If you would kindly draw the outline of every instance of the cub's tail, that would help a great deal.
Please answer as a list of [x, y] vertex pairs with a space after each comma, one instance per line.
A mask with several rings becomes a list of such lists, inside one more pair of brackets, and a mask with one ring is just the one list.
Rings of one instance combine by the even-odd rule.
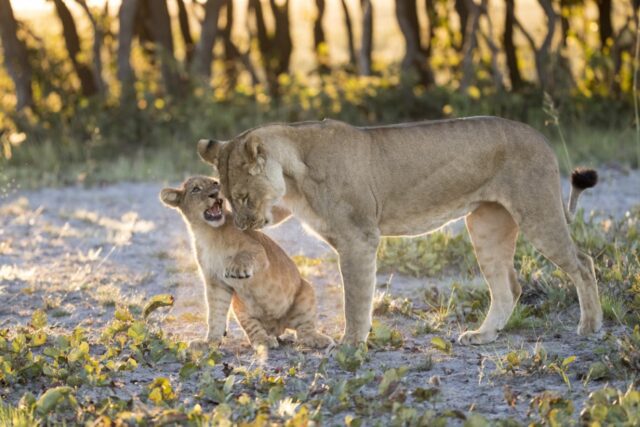
[[571, 189], [569, 199], [567, 217], [567, 221], [571, 222], [575, 213], [579, 196], [583, 191], [596, 185], [598, 181], [598, 175], [596, 170], [584, 168], [575, 168], [571, 175]]

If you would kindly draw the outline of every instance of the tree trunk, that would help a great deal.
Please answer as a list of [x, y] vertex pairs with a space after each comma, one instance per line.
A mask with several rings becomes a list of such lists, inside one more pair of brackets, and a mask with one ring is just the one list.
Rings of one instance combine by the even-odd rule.
[[402, 63], [402, 67], [405, 71], [413, 69], [418, 75], [421, 82], [425, 85], [430, 85], [433, 81], [433, 76], [429, 64], [429, 59], [421, 43], [419, 23], [417, 16], [417, 7], [416, 0], [396, 0], [396, 14], [399, 26], [405, 41], [405, 54]]
[[550, 62], [550, 52], [551, 46], [555, 32], [556, 20], [556, 15], [551, 0], [538, 0], [538, 2], [543, 9], [547, 18], [547, 32], [543, 42], [538, 49], [532, 35], [527, 31], [517, 18], [514, 18], [514, 23], [522, 33], [529, 44], [534, 54], [536, 71], [540, 85], [543, 90], [547, 89], [549, 85], [551, 77]]
[[260, 0], [250, 0], [248, 6], [250, 11], [253, 10], [255, 16], [257, 32], [258, 44], [268, 85], [272, 94], [276, 96], [279, 94], [279, 90], [278, 75], [288, 72], [289, 68], [290, 59], [293, 47], [290, 32], [289, 9], [289, 1], [287, 0], [279, 7], [274, 0], [270, 0], [269, 3], [274, 20], [275, 31], [272, 35], [268, 34], [264, 18], [264, 14]]
[[264, 13], [262, 9], [262, 5], [260, 0], [249, 0], [248, 8], [253, 11], [255, 16], [257, 36], [258, 43], [258, 47], [264, 60], [265, 55], [270, 51], [270, 38], [267, 32], [266, 25], [264, 17]]
[[139, 0], [134, 22], [134, 30], [135, 34], [138, 38], [139, 43], [151, 64], [155, 65], [156, 61], [156, 51], [153, 33], [153, 25], [151, 17], [150, 3], [149, 0]]
[[362, 75], [371, 75], [372, 71], [371, 66], [373, 34], [373, 13], [371, 0], [361, 0], [362, 18], [362, 37], [360, 49], [359, 64], [359, 73]]
[[68, 53], [76, 73], [80, 81], [82, 94], [88, 97], [94, 95], [99, 91], [91, 69], [85, 64], [78, 60], [80, 52], [80, 42], [74, 20], [69, 10], [63, 0], [54, 0], [54, 4], [56, 9], [57, 14], [62, 24], [65, 43]]
[[185, 47], [185, 63], [190, 64], [192, 59], [195, 46], [191, 33], [189, 18], [187, 10], [185, 6], [184, 0], [176, 0], [178, 8], [178, 16], [180, 29], [183, 40]]
[[[570, 26], [570, 22], [568, 17], [561, 13], [561, 45], [566, 48], [567, 42]], [[570, 8], [572, 0], [560, 0], [560, 7], [561, 11], [566, 8]]]
[[517, 90], [522, 87], [523, 83], [517, 57], [517, 50], [513, 38], [515, 15], [515, 7], [514, 0], [506, 0], [505, 22], [504, 27], [503, 40], [506, 57], [506, 62], [509, 74], [512, 90]]
[[551, 58], [550, 51], [553, 39], [555, 33], [556, 21], [557, 16], [553, 7], [551, 0], [538, 0], [545, 13], [547, 20], [547, 33], [541, 46], [536, 53], [536, 63], [539, 80], [543, 89], [547, 89], [549, 85], [551, 76], [550, 64]]
[[466, 9], [470, 14], [465, 31], [464, 38], [465, 42], [462, 53], [463, 57], [462, 62], [462, 67], [463, 75], [460, 84], [460, 88], [465, 91], [473, 79], [475, 70], [473, 62], [473, 54], [478, 44], [477, 37], [481, 12], [481, 7], [474, 2], [474, 0], [466, 0]]
[[13, 13], [11, 5], [9, 0], [0, 0], [0, 38], [4, 53], [4, 62], [15, 86], [17, 100], [16, 109], [19, 111], [25, 108], [33, 106], [33, 95], [31, 83], [32, 75], [31, 67], [28, 61], [27, 49], [25, 43], [17, 37], [17, 29], [18, 26]]
[[314, 45], [318, 66], [318, 71], [321, 73], [326, 73], [330, 70], [328, 54], [325, 35], [322, 23], [325, 11], [325, 0], [316, 0], [317, 15], [314, 24], [313, 35], [314, 33]]
[[598, 0], [596, 1], [599, 13], [598, 17], [599, 33], [601, 48], [607, 47], [607, 41], [613, 37], [612, 10], [612, 0]]
[[349, 62], [354, 70], [356, 67], [356, 61], [357, 63], [355, 48], [353, 30], [351, 17], [349, 11], [346, 0], [341, 0], [342, 8], [343, 8], [345, 25], [347, 33], [348, 48], [349, 54]]
[[223, 42], [225, 69], [225, 73], [230, 88], [236, 85], [238, 73], [236, 62], [240, 57], [240, 53], [231, 40], [231, 36], [234, 18], [233, 13], [233, 0], [224, 0], [225, 26], [219, 29], [218, 32]]
[[282, 6], [278, 6], [275, 0], [270, 0], [271, 7], [275, 22], [275, 27], [274, 42], [273, 46], [276, 53], [277, 60], [275, 69], [276, 75], [280, 75], [289, 71], [290, 60], [293, 48], [290, 32], [289, 9], [289, 0], [285, 0]]
[[118, 67], [117, 76], [121, 84], [121, 98], [124, 102], [134, 92], [134, 88], [135, 76], [130, 62], [132, 39], [133, 41], [136, 12], [138, 7], [139, 0], [123, 0], [120, 7], [118, 19], [119, 19], [117, 62]]
[[500, 67], [499, 61], [500, 49], [494, 41], [493, 19], [488, 10], [488, 0], [484, 0], [481, 4], [481, 13], [484, 17], [487, 23], [488, 34], [487, 34], [479, 27], [479, 32], [487, 44], [491, 52], [492, 73], [496, 90], [500, 91], [500, 92], [504, 90], [504, 79]]
[[425, 0], [425, 5], [428, 21], [429, 30], [428, 33], [428, 43], [426, 52], [428, 57], [431, 57], [431, 54], [433, 45], [433, 41], [435, 37], [435, 33], [436, 25], [438, 21], [436, 6], [436, 0]]
[[213, 48], [218, 27], [218, 22], [219, 14], [224, 0], [207, 0], [205, 7], [205, 14], [200, 37], [195, 49], [195, 54], [193, 63], [194, 71], [196, 74], [208, 81], [211, 77], [211, 65], [213, 58]]
[[235, 87], [237, 80], [237, 61], [240, 61], [249, 73], [251, 77], [252, 83], [255, 87], [260, 82], [256, 71], [251, 59], [247, 53], [242, 53], [234, 43], [231, 37], [234, 19], [233, 0], [225, 0], [226, 25], [219, 32], [223, 40], [225, 63], [225, 72], [229, 81], [229, 87]]
[[180, 79], [177, 70], [174, 54], [174, 48], [171, 27], [171, 23], [166, 0], [154, 0], [152, 5], [149, 3], [151, 30], [155, 44], [161, 48], [156, 50], [159, 55], [161, 64], [161, 72], [167, 92], [173, 95], [177, 95], [179, 91]]
[[459, 18], [461, 39], [460, 45], [456, 48], [461, 51], [465, 45], [466, 39], [466, 30], [468, 25], [469, 9], [467, 5], [467, 0], [455, 0], [454, 7]]
[[97, 85], [99, 94], [104, 97], [108, 91], [106, 83], [102, 76], [103, 69], [101, 56], [103, 40], [104, 40], [104, 32], [90, 10], [85, 0], [75, 0], [81, 7], [84, 11], [92, 26], [94, 35], [92, 54], [93, 58], [93, 73], [94, 79]]

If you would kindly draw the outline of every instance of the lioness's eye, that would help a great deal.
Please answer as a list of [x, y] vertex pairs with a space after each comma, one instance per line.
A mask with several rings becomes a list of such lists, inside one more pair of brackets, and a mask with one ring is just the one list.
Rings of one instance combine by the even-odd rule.
[[191, 192], [193, 193], [197, 193], [201, 191], [201, 188], [197, 186], [196, 186], [192, 188]]
[[248, 202], [249, 197], [248, 196], [247, 194], [237, 194], [234, 198], [238, 203], [242, 205], [246, 205]]

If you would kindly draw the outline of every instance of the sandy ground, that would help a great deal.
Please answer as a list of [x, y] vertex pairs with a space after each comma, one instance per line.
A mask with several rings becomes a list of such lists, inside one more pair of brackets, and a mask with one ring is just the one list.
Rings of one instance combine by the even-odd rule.
[[[33, 191], [8, 190], [0, 200], [0, 327], [5, 328], [27, 323], [34, 309], [45, 308], [55, 329], [69, 330], [79, 324], [96, 331], [110, 320], [115, 302], [140, 303], [155, 294], [170, 293], [176, 296], [176, 305], [164, 316], [163, 324], [167, 331], [187, 340], [201, 337], [205, 330], [202, 286], [196, 272], [185, 227], [178, 213], [162, 206], [158, 199], [161, 183], [122, 183], [105, 187], [48, 189]], [[577, 310], [558, 314], [558, 326], [551, 331], [522, 330], [503, 335], [496, 343], [478, 347], [462, 347], [454, 343], [452, 355], [441, 354], [429, 344], [433, 334], [412, 336], [415, 321], [399, 316], [384, 317], [383, 321], [404, 331], [405, 345], [397, 350], [372, 352], [370, 359], [362, 369], [372, 369], [379, 374], [388, 368], [419, 365], [431, 355], [435, 364], [429, 372], [411, 371], [403, 381], [408, 389], [427, 386], [430, 378], [439, 377], [441, 393], [435, 403], [416, 403], [416, 407], [459, 409], [464, 412], [473, 410], [490, 417], [510, 416], [521, 420], [525, 418], [531, 396], [544, 390], [556, 390], [574, 396], [577, 408], [592, 389], [603, 387], [603, 382], [591, 382], [585, 387], [576, 378], [596, 356], [594, 351], [600, 344], [597, 338], [583, 339], [576, 336]], [[317, 287], [321, 329], [337, 339], [343, 327], [341, 287], [334, 254], [328, 246], [305, 232], [298, 221], [293, 219], [269, 232], [289, 253], [323, 260], [318, 266], [306, 268], [304, 272]], [[558, 374], [529, 377], [495, 374], [495, 359], [514, 349], [532, 349], [541, 343], [548, 352], [564, 357], [576, 354], [577, 360], [571, 373], [575, 384], [570, 394]], [[598, 188], [584, 194], [580, 204], [586, 211], [597, 210], [618, 218], [640, 201], [640, 172], [604, 171]], [[389, 290], [390, 294], [410, 297], [417, 307], [424, 306], [423, 292], [433, 286], [448, 287], [456, 278], [418, 279], [395, 274]], [[284, 366], [291, 360], [303, 360], [306, 371], [300, 374], [309, 383], [324, 354], [320, 352], [299, 353], [295, 346], [288, 345], [272, 352], [265, 366], [268, 370]], [[125, 382], [140, 383], [159, 375], [169, 376], [179, 384], [181, 400], [193, 403], [194, 382], [180, 381], [177, 375], [180, 365], [162, 366], [162, 371], [136, 370]], [[235, 365], [253, 366], [255, 362], [251, 350], [235, 324], [224, 346], [227, 361]], [[468, 325], [451, 325], [437, 333], [452, 342]], [[513, 408], [506, 403], [503, 388], [507, 386], [520, 396]], [[337, 377], [351, 377], [330, 360], [327, 370]], [[341, 423], [348, 411], [328, 416], [330, 420]], [[608, 324], [605, 328], [614, 335], [618, 327]], [[4, 394], [10, 401], [18, 398], [5, 389]], [[388, 275], [378, 275], [380, 285], [388, 280]], [[452, 224], [453, 230], [463, 230], [459, 224]], [[470, 281], [481, 286], [482, 278]]]

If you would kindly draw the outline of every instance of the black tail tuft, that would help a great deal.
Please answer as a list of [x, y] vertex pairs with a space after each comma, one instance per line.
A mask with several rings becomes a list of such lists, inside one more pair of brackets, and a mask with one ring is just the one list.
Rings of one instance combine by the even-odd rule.
[[582, 190], [593, 187], [597, 184], [598, 180], [598, 176], [597, 171], [593, 169], [581, 168], [577, 168], [572, 171], [571, 177], [571, 182], [572, 186], [578, 189]]

